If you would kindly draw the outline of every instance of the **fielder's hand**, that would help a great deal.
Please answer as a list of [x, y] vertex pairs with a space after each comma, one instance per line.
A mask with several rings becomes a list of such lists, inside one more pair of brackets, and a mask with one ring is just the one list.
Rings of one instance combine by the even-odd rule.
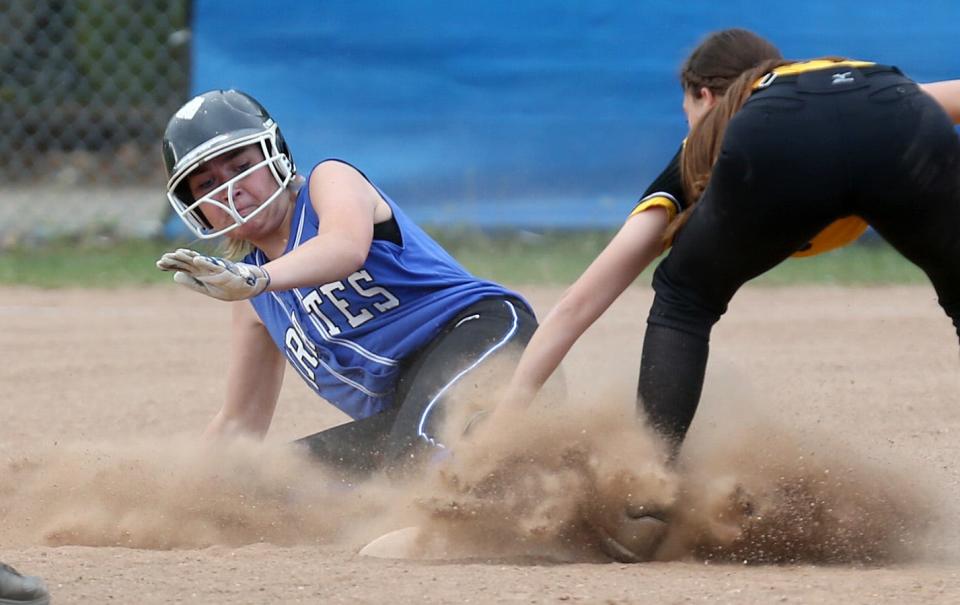
[[166, 253], [155, 263], [160, 270], [175, 272], [174, 281], [200, 293], [225, 301], [233, 301], [251, 298], [263, 292], [270, 283], [270, 276], [264, 269], [258, 266], [244, 263], [236, 263], [224, 258], [205, 256], [188, 249], [179, 249], [174, 252]]

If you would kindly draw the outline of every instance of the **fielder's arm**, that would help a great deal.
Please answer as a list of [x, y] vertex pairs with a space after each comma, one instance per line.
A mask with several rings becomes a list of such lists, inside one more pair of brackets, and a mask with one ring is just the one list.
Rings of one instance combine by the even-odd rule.
[[275, 345], [266, 328], [260, 321], [251, 305], [245, 301], [233, 303], [233, 314], [226, 400], [222, 408], [210, 423], [204, 434], [208, 437], [246, 435], [262, 438], [268, 431], [276, 406], [282, 382], [285, 365], [285, 358]]
[[920, 84], [921, 89], [940, 103], [951, 117], [955, 124], [960, 124], [960, 80], [949, 80]]
[[574, 284], [569, 287], [538, 328], [522, 356], [498, 408], [528, 404], [555, 370], [576, 341], [663, 250], [662, 237], [668, 222], [668, 211], [662, 207], [652, 207], [629, 218], [617, 234]]

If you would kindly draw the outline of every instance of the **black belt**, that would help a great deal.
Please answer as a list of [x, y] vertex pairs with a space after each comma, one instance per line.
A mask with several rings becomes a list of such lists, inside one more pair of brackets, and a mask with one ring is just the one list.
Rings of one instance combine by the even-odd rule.
[[873, 75], [881, 73], [893, 73], [903, 76], [898, 67], [879, 64], [860, 66], [838, 64], [831, 67], [819, 68], [792, 74], [782, 75], [773, 71], [769, 72], [754, 84], [752, 92], [757, 92], [768, 88], [773, 85], [805, 83], [808, 92], [836, 92], [858, 88], [857, 84], [865, 85], [864, 79]]

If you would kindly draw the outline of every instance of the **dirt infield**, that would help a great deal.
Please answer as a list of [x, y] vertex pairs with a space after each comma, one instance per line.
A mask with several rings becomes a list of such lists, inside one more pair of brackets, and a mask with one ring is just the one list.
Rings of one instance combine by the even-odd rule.
[[[679, 497], [685, 524], [659, 562], [634, 565], [591, 562], [589, 556], [558, 556], [557, 544], [501, 545], [478, 559], [463, 542], [454, 561], [390, 561], [358, 557], [356, 551], [368, 540], [410, 518], [410, 490], [382, 482], [358, 489], [333, 485], [322, 471], [290, 452], [285, 442], [344, 420], [289, 373], [270, 435], [264, 445], [240, 443], [225, 449], [206, 448], [194, 439], [221, 403], [228, 342], [228, 307], [172, 286], [136, 290], [104, 291], [7, 289], [0, 307], [0, 375], [5, 385], [0, 440], [0, 559], [47, 580], [56, 603], [118, 602], [528, 603], [754, 603], [960, 603], [960, 522], [956, 521], [960, 489], [960, 389], [957, 338], [928, 287], [745, 289], [714, 333], [704, 401], [687, 444]], [[632, 404], [650, 290], [639, 286], [628, 292], [574, 350], [565, 367], [572, 419], [594, 433], [584, 448], [617, 442], [610, 420]], [[745, 487], [751, 501], [749, 536], [719, 544], [729, 508], [706, 506], [738, 485]], [[548, 464], [558, 441], [542, 432], [569, 430], [545, 422], [523, 429]], [[543, 314], [561, 290], [520, 287]], [[536, 487], [555, 496], [570, 484], [543, 481]], [[548, 512], [555, 515], [574, 500], [562, 500]], [[818, 494], [797, 494], [798, 484]], [[809, 501], [816, 511], [797, 510]]]

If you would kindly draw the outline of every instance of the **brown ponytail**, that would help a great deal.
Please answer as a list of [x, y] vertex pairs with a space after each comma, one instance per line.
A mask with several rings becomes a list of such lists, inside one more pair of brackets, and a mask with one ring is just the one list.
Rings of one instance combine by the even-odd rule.
[[684, 147], [681, 160], [681, 172], [685, 197], [689, 201], [687, 206], [668, 226], [664, 235], [664, 244], [669, 245], [688, 219], [692, 210], [698, 202], [709, 180], [714, 165], [718, 157], [724, 134], [731, 119], [743, 105], [752, 92], [753, 83], [764, 74], [779, 66], [791, 63], [782, 59], [769, 59], [743, 72], [730, 84], [725, 93], [712, 108], [707, 111], [691, 130]]

